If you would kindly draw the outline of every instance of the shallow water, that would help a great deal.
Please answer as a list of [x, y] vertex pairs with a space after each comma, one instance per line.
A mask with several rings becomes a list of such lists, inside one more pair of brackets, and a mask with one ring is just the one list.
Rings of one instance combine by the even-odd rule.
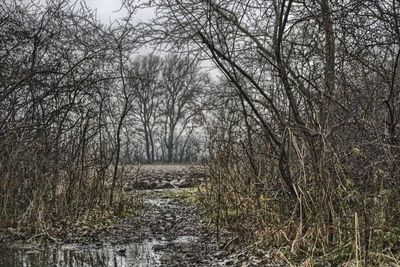
[[93, 267], [97, 266], [112, 267], [127, 267], [134, 266], [141, 267], [160, 266], [160, 259], [162, 255], [158, 252], [156, 253], [153, 248], [158, 243], [151, 241], [145, 241], [141, 243], [135, 243], [124, 246], [106, 246], [99, 248], [81, 248], [74, 246], [63, 246], [59, 248], [51, 248], [39, 250], [34, 249], [14, 248], [0, 248], [0, 267], [40, 267], [44, 266], [59, 267]]
[[199, 239], [199, 237], [195, 236], [180, 236], [178, 237], [172, 242], [177, 243], [194, 243], [198, 241]]

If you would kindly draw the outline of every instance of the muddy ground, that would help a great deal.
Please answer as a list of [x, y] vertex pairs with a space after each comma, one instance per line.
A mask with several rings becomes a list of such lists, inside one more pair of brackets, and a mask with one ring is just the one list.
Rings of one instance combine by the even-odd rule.
[[232, 246], [233, 241], [237, 240], [238, 236], [233, 233], [223, 232], [218, 239], [215, 229], [208, 222], [202, 209], [177, 196], [186, 189], [182, 189], [200, 184], [206, 177], [199, 166], [192, 167], [175, 165], [171, 166], [160, 165], [140, 167], [140, 176], [132, 174], [132, 181], [126, 184], [126, 190], [138, 195], [141, 199], [143, 208], [138, 214], [119, 219], [109, 227], [99, 230], [90, 229], [80, 234], [71, 234], [67, 236], [57, 244], [44, 248], [40, 248], [32, 246], [24, 247], [0, 245], [0, 266], [67, 266], [71, 267], [80, 266], [92, 267], [97, 266], [113, 266], [117, 267], [138, 266], [254, 266], [279, 266], [265, 264], [265, 253], [261, 253], [259, 258], [253, 249], [242, 249]]
[[206, 222], [203, 220], [204, 216], [200, 209], [189, 204], [183, 200], [172, 198], [171, 190], [143, 191], [143, 198], [145, 206], [144, 212], [138, 216], [122, 220], [118, 226], [103, 233], [98, 236], [99, 241], [114, 244], [127, 243], [125, 244], [142, 242], [144, 240], [150, 240], [154, 241], [153, 250], [160, 255], [160, 266], [219, 266], [218, 264], [225, 265], [228, 254], [220, 248], [224, 240], [217, 241], [216, 236], [213, 230], [207, 226]]
[[129, 165], [124, 168], [127, 174], [126, 177], [125, 188], [128, 190], [159, 189], [170, 188], [185, 188], [199, 186], [205, 179], [205, 168], [200, 165]]

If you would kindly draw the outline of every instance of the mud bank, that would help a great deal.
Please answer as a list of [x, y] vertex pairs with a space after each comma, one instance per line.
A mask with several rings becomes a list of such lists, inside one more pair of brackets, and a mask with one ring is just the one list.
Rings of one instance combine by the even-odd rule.
[[201, 183], [204, 178], [201, 169], [184, 166], [165, 167], [161, 166], [143, 167], [141, 177], [131, 181], [130, 185], [138, 185], [137, 181], [146, 181], [155, 188], [142, 190], [144, 187], [133, 188], [126, 187], [141, 198], [143, 208], [137, 214], [124, 217], [119, 219], [108, 227], [100, 229], [90, 229], [84, 232], [70, 233], [62, 239], [45, 246], [26, 245], [26, 243], [16, 241], [12, 243], [0, 244], [0, 266], [17, 266], [36, 267], [40, 266], [69, 267], [79, 267], [110, 266], [117, 267], [138, 266], [142, 267], [153, 266], [239, 266], [243, 267], [256, 266], [269, 266], [264, 264], [250, 252], [234, 252], [229, 246], [236, 237], [230, 233], [220, 234], [218, 241], [215, 230], [209, 225], [202, 209], [188, 202], [176, 197], [184, 189], [153, 185], [165, 180], [171, 186], [177, 179], [190, 186]]

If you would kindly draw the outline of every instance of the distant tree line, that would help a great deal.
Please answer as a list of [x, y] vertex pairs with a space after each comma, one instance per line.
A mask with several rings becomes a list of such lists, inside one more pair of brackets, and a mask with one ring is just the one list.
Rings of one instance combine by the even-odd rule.
[[207, 74], [201, 71], [198, 60], [171, 54], [164, 57], [150, 55], [144, 56], [138, 56], [127, 66], [128, 86], [133, 98], [131, 112], [127, 120], [124, 157], [127, 162], [152, 162], [156, 161], [171, 162], [183, 162], [200, 160], [199, 156], [204, 154], [205, 143], [201, 134], [198, 130], [204, 120], [203, 108], [205, 103], [204, 96], [209, 90], [210, 82]]

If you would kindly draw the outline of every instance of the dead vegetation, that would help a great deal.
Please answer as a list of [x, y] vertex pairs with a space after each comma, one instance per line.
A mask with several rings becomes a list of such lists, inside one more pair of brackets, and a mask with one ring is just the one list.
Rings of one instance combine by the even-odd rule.
[[[92, 11], [85, 6], [69, 1], [3, 1], [0, 5], [0, 53], [2, 62], [0, 80], [0, 228], [30, 236], [46, 236], [50, 238], [58, 229], [76, 222], [94, 213], [99, 214], [119, 212], [129, 203], [122, 192], [121, 179], [123, 172], [119, 169], [120, 129], [124, 123], [125, 111], [114, 107], [124, 101], [120, 96], [126, 88], [120, 84], [119, 70], [123, 67], [116, 58], [128, 56], [132, 49], [130, 37], [119, 38], [118, 36], [131, 32], [125, 27], [105, 27], [96, 20]], [[112, 93], [107, 90], [110, 86], [116, 87]]]
[[400, 60], [399, 1], [295, 1], [291, 0], [259, 1], [156, 0], [157, 16], [151, 23], [157, 27], [171, 29], [167, 33], [153, 31], [154, 42], [161, 46], [168, 42], [190, 47], [206, 58], [211, 58], [223, 75], [211, 93], [214, 101], [206, 125], [209, 141], [209, 177], [203, 199], [218, 228], [225, 227], [236, 229], [251, 241], [262, 239], [264, 245], [279, 250], [280, 258], [289, 263], [319, 264], [368, 266], [398, 264], [399, 252], [399, 234], [398, 230], [400, 185], [399, 113], [400, 101]]
[[[400, 233], [397, 222], [399, 218], [399, 200], [397, 176], [389, 177], [388, 170], [375, 169], [375, 173], [364, 172], [348, 167], [352, 164], [368, 164], [365, 152], [362, 148], [348, 152], [348, 157], [340, 159], [334, 152], [324, 166], [325, 180], [318, 183], [312, 179], [298, 150], [294, 149], [292, 157], [291, 168], [296, 175], [294, 180], [295, 196], [291, 195], [280, 178], [276, 161], [260, 153], [252, 154], [252, 163], [258, 167], [254, 170], [241, 146], [229, 143], [215, 154], [215, 160], [208, 165], [209, 179], [200, 191], [200, 199], [207, 209], [211, 219], [219, 231], [227, 229], [238, 234], [242, 242], [250, 244], [257, 241], [260, 247], [266, 249], [266, 254], [273, 254], [276, 261], [311, 266], [318, 264], [330, 264], [334, 266], [374, 266], [388, 264], [399, 264], [400, 240]], [[370, 154], [369, 164], [377, 159]]]
[[[325, 264], [348, 266], [399, 264], [400, 242], [400, 149], [399, 145], [400, 99], [400, 60], [399, 1], [341, 1], [331, 0], [309, 1], [278, 0], [274, 1], [170, 0], [141, 2], [139, 6], [156, 8], [155, 18], [135, 25], [129, 23], [138, 7], [131, 1], [124, 1], [122, 6], [128, 10], [127, 20], [107, 27], [100, 25], [89, 10], [64, 1], [49, 1], [44, 8], [34, 1], [19, 5], [14, 2], [1, 4], [0, 28], [2, 69], [0, 79], [0, 205], [1, 227], [48, 235], [51, 224], [65, 217], [73, 221], [95, 210], [123, 211], [126, 204], [122, 189], [126, 181], [121, 163], [130, 164], [135, 160], [189, 161], [208, 157], [208, 179], [199, 195], [218, 231], [227, 229], [241, 233], [245, 242], [255, 242], [271, 249], [276, 257], [288, 263], [308, 265]], [[184, 47], [191, 56], [183, 57], [171, 55], [164, 60], [151, 56], [139, 58], [134, 62], [129, 62], [132, 53], [143, 43], [181, 53]], [[212, 82], [199, 68], [199, 58], [211, 60], [223, 75]]]

